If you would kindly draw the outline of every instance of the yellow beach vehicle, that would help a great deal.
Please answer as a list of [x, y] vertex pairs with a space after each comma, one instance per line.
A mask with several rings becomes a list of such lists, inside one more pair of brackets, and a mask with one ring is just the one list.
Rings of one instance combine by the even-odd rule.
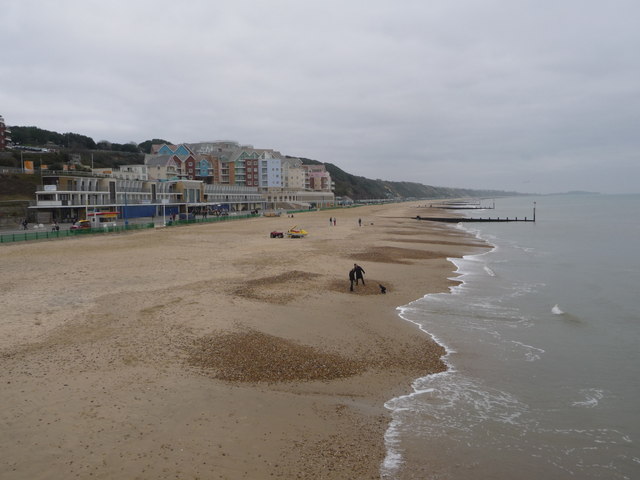
[[306, 230], [299, 228], [297, 225], [292, 227], [286, 232], [286, 235], [290, 238], [301, 238], [305, 237], [308, 233]]

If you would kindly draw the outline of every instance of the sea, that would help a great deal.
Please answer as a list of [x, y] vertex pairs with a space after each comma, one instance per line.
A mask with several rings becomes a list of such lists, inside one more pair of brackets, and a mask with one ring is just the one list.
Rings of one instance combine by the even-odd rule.
[[503, 479], [531, 480], [578, 479], [640, 479], [640, 195], [567, 194], [495, 199], [495, 209], [459, 211], [470, 217], [532, 217], [535, 207], [536, 222], [482, 223], [458, 223], [455, 227], [486, 241], [492, 247], [485, 253], [450, 259], [460, 284], [446, 293], [430, 294], [398, 309], [401, 318], [413, 323], [447, 349], [448, 371], [414, 380], [413, 393], [389, 400], [386, 405], [393, 416], [385, 437], [387, 456], [381, 468], [382, 479], [439, 479], [456, 480]]

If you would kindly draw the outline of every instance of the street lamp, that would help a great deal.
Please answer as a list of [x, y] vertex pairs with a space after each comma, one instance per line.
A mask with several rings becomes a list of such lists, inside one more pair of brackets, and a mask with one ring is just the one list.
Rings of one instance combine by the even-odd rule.
[[127, 208], [127, 194], [125, 191], [124, 193], [125, 206], [124, 211], [124, 221], [125, 229], [126, 229], [128, 225]]
[[166, 204], [168, 203], [168, 199], [164, 198], [160, 201], [162, 201], [163, 207], [163, 226], [167, 227], [166, 226]]

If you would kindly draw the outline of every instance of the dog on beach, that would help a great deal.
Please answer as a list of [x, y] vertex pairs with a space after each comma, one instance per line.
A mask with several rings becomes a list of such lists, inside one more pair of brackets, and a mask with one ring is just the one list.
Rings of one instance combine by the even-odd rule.
[[380, 284], [379, 283], [380, 293], [382, 294], [386, 294], [386, 287]]

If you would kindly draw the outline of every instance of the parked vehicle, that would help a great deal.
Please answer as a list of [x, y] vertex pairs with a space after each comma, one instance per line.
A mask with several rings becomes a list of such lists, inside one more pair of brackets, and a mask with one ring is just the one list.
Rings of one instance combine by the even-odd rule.
[[284, 238], [284, 232], [274, 231], [273, 230], [270, 234], [270, 238]]
[[88, 215], [92, 223], [91, 227], [113, 227], [117, 226], [117, 220], [119, 213], [118, 211], [96, 211], [88, 213]]
[[286, 232], [286, 235], [290, 238], [304, 238], [309, 233], [305, 230], [300, 228], [299, 229], [297, 225], [292, 227]]
[[79, 220], [69, 228], [72, 230], [79, 230], [90, 229], [91, 227], [91, 222], [88, 220]]

